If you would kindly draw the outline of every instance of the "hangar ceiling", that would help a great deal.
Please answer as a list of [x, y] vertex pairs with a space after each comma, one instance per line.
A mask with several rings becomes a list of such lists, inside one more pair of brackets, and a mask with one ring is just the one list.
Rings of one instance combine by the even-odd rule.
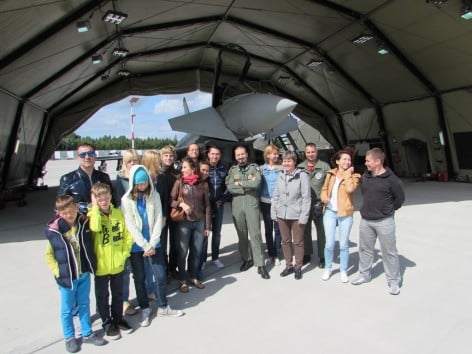
[[[1, 186], [30, 184], [38, 175], [62, 137], [72, 132], [104, 105], [130, 95], [150, 95], [187, 92], [197, 90], [212, 92], [218, 54], [223, 47], [226, 57], [221, 69], [221, 79], [231, 85], [224, 93], [224, 99], [249, 90], [286, 96], [298, 102], [295, 114], [320, 132], [336, 149], [348, 143], [368, 142], [383, 145], [390, 159], [397, 154], [401, 157], [404, 151], [391, 145], [400, 137], [405, 142], [410, 134], [423, 136], [428, 145], [431, 170], [443, 168], [456, 176], [460, 171], [452, 139], [454, 131], [472, 131], [471, 126], [472, 54], [472, 21], [460, 18], [460, 12], [469, 2], [460, 0], [439, 1], [383, 0], [206, 0], [183, 1], [133, 0], [100, 1], [96, 0], [6, 0], [0, 2], [0, 105], [2, 111], [0, 148]], [[119, 25], [102, 20], [110, 10], [128, 15]], [[250, 58], [250, 65], [243, 84], [238, 80], [246, 56]], [[435, 146], [437, 140], [429, 141], [438, 131], [443, 134], [444, 144]], [[114, 48], [124, 48], [129, 51], [126, 57], [113, 56]], [[78, 22], [88, 22], [89, 31], [78, 33]], [[360, 36], [370, 39], [361, 45], [353, 41]], [[92, 64], [92, 56], [101, 56], [100, 64]], [[377, 53], [380, 45], [389, 51], [383, 55]], [[400, 163], [397, 167], [408, 173], [409, 167]], [[434, 165], [441, 160], [442, 168]]]

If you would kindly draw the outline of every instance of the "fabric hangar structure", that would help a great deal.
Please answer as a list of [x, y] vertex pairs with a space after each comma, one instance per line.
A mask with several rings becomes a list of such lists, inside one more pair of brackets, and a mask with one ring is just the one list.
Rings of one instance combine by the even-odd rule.
[[388, 162], [400, 176], [416, 176], [426, 172], [445, 173], [457, 180], [468, 181], [472, 171], [472, 24], [470, 17], [470, 2], [466, 0], [270, 0], [218, 0], [170, 1], [148, 0], [76, 0], [60, 1], [38, 0], [0, 1], [0, 108], [0, 185], [2, 189], [32, 185], [62, 137], [74, 131], [101, 107], [131, 95], [175, 94], [196, 91], [213, 92], [213, 99], [224, 99], [249, 91], [276, 94], [297, 101], [296, 116], [317, 130], [337, 149], [350, 143], [362, 148], [380, 146], [386, 151]]

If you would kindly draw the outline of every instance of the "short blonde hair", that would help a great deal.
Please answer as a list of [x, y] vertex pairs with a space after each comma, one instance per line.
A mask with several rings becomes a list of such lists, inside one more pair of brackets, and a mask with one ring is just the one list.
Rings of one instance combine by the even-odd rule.
[[57, 211], [61, 211], [73, 206], [77, 208], [77, 204], [72, 196], [68, 195], [60, 195], [62, 196], [58, 196], [55, 201], [55, 208]]
[[148, 150], [143, 154], [142, 159], [142, 165], [144, 165], [147, 169], [152, 180], [156, 180], [155, 179], [160, 172], [160, 161], [161, 161], [159, 153], [153, 150]]
[[105, 183], [98, 182], [94, 184], [91, 189], [91, 192], [96, 198], [102, 195], [107, 194], [111, 195], [111, 189], [109, 185]]
[[170, 145], [167, 145], [159, 149], [159, 152], [161, 155], [166, 154], [173, 154], [175, 159], [176, 157], [176, 150], [174, 146]]

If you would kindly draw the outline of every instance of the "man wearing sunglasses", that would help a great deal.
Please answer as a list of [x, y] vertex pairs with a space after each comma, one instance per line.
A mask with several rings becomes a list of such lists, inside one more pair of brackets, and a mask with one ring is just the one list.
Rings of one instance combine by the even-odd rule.
[[79, 206], [79, 211], [82, 215], [87, 213], [87, 207], [91, 202], [91, 189], [92, 185], [98, 182], [105, 183], [109, 185], [112, 189], [112, 184], [108, 174], [95, 169], [96, 155], [94, 147], [89, 144], [83, 144], [77, 147], [77, 153], [79, 164], [79, 168], [64, 175], [60, 179], [60, 183], [58, 191], [58, 195], [72, 195]]

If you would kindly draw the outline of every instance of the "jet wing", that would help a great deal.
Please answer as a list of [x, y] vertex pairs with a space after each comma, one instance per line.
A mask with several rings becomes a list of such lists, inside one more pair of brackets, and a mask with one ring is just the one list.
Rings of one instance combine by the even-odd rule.
[[174, 118], [168, 120], [172, 130], [184, 132], [221, 139], [233, 141], [239, 141], [236, 137], [226, 125], [220, 115], [212, 106], [208, 108], [193, 112]]
[[298, 121], [295, 119], [290, 115], [284, 119], [284, 120], [274, 127], [267, 132], [265, 136], [265, 139], [272, 139], [280, 136], [289, 132], [294, 131], [298, 129]]

